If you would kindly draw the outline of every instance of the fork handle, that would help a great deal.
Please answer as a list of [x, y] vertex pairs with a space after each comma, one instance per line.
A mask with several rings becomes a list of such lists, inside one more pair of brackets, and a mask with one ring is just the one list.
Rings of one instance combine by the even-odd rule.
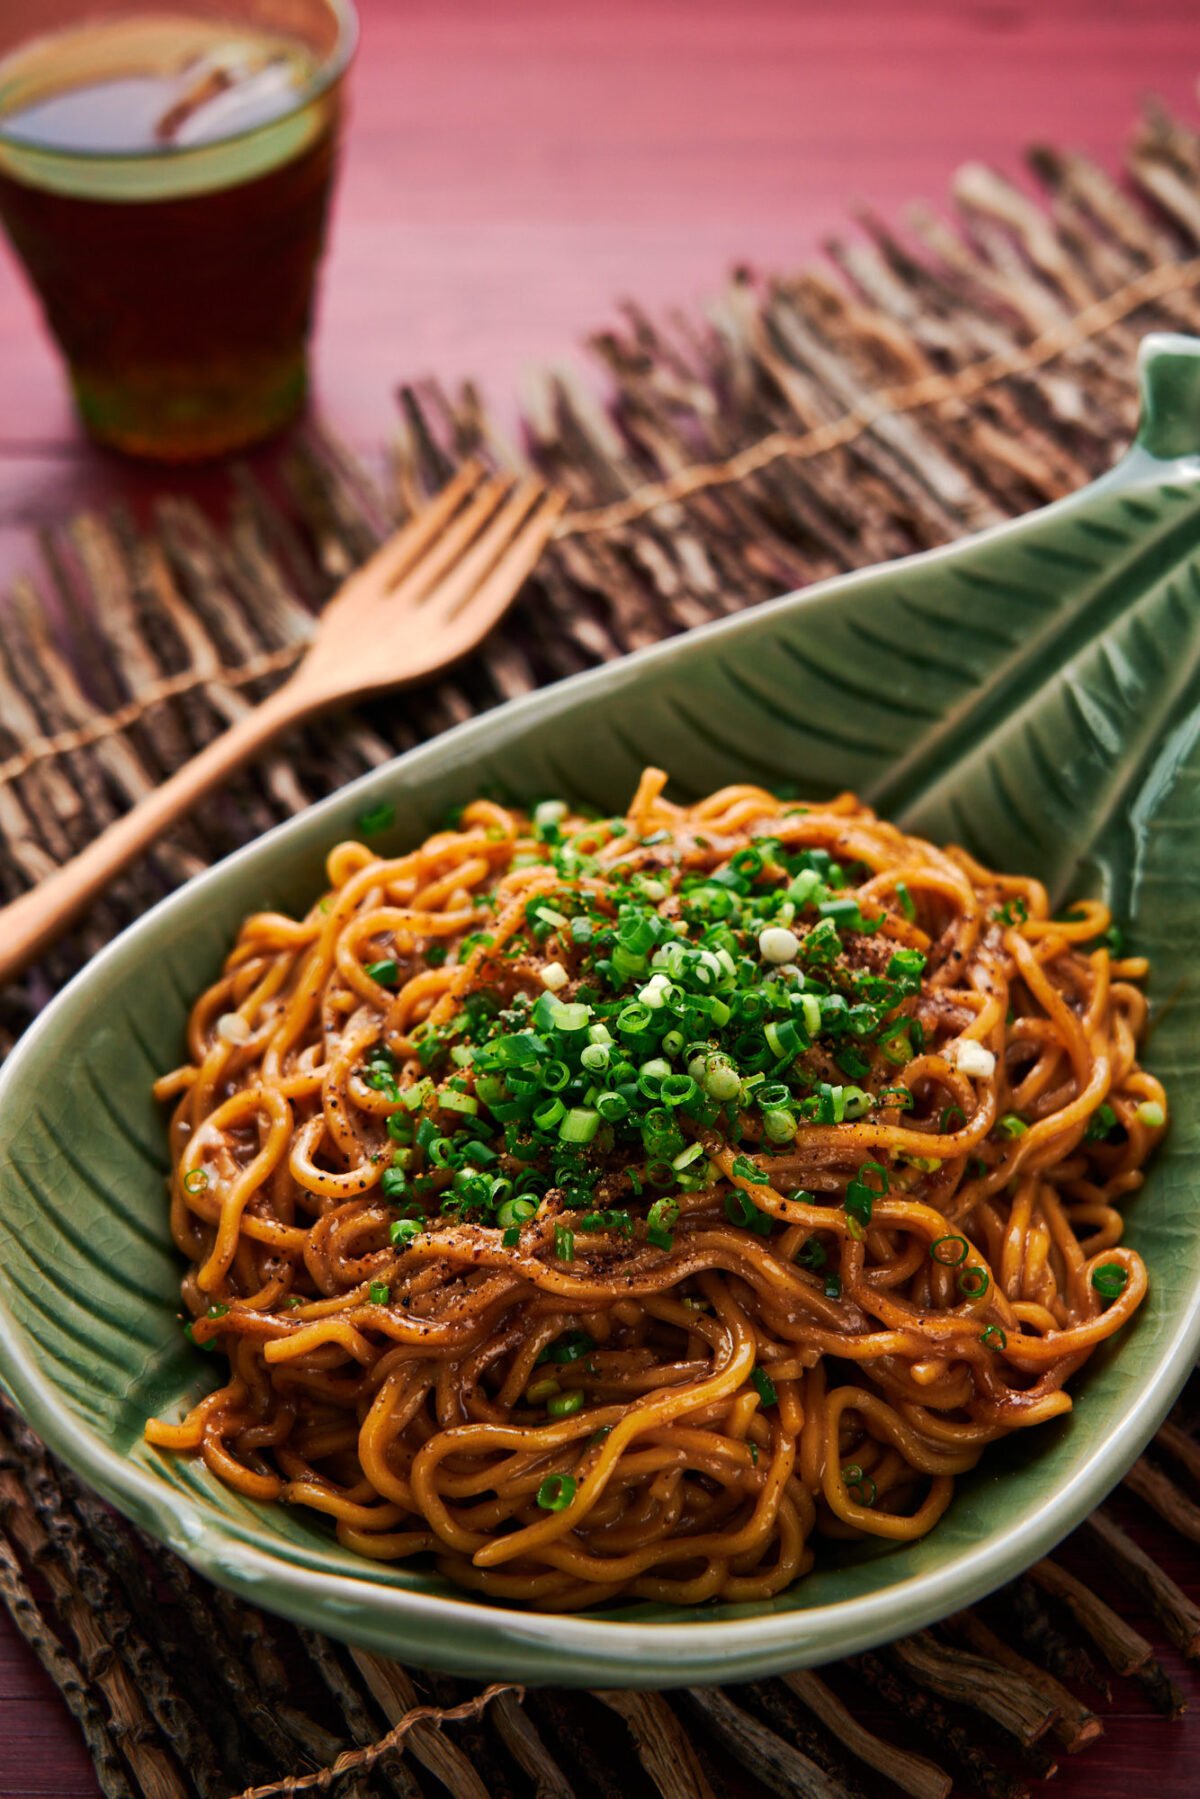
[[29, 892], [0, 909], [0, 983], [14, 977], [57, 938], [88, 904], [128, 865], [193, 806], [239, 768], [278, 733], [314, 709], [309, 698], [290, 681], [252, 709], [106, 829], [84, 849]]

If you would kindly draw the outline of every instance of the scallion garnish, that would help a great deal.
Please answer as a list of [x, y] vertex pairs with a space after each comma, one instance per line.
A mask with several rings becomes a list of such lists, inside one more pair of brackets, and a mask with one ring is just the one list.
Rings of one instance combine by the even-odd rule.
[[973, 1301], [982, 1298], [988, 1291], [990, 1284], [990, 1277], [987, 1270], [978, 1264], [972, 1264], [961, 1268], [956, 1280], [957, 1287], [967, 1299]]
[[388, 958], [365, 964], [364, 973], [371, 979], [381, 986], [395, 986], [399, 975], [399, 965], [397, 960]]
[[376, 835], [388, 829], [394, 824], [396, 816], [395, 805], [385, 801], [363, 811], [356, 821], [359, 832], [365, 836]]
[[543, 1480], [537, 1491], [537, 1503], [540, 1508], [552, 1512], [559, 1512], [569, 1508], [576, 1494], [577, 1484], [573, 1476], [562, 1474], [554, 1474]]
[[1092, 1270], [1091, 1283], [1096, 1292], [1105, 1300], [1114, 1300], [1120, 1296], [1128, 1282], [1128, 1272], [1120, 1263], [1104, 1263]]
[[651, 1206], [647, 1215], [646, 1237], [649, 1242], [662, 1250], [671, 1250], [674, 1242], [673, 1230], [679, 1215], [679, 1202], [666, 1198], [658, 1198]]
[[970, 1253], [970, 1245], [964, 1237], [954, 1234], [949, 1234], [932, 1241], [929, 1252], [932, 1259], [946, 1267], [958, 1267], [965, 1263]]
[[759, 1397], [761, 1403], [764, 1407], [776, 1404], [778, 1396], [776, 1387], [768, 1374], [761, 1368], [756, 1366], [751, 1372], [750, 1380]]
[[841, 1476], [849, 1495], [856, 1503], [865, 1508], [873, 1505], [877, 1496], [877, 1485], [870, 1476], [865, 1474], [860, 1465], [851, 1463], [841, 1469]]

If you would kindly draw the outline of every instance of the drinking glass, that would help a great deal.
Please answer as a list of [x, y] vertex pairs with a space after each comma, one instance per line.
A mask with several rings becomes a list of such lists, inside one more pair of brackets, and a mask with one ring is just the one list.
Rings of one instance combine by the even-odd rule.
[[0, 15], [0, 219], [27, 273], [66, 363], [78, 413], [92, 437], [135, 455], [173, 461], [211, 457], [250, 443], [278, 429], [296, 413], [306, 394], [308, 340], [343, 111], [344, 75], [357, 37], [350, 0], [167, 0], [157, 8], [93, 0], [10, 0]]

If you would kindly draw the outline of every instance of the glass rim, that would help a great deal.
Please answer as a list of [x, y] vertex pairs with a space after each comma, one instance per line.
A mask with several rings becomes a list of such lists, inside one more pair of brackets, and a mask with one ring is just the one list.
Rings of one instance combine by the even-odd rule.
[[[175, 160], [204, 154], [275, 127], [298, 114], [334, 85], [344, 74], [356, 50], [359, 37], [359, 17], [354, 0], [322, 0], [336, 22], [337, 33], [333, 46], [285, 109], [258, 122], [197, 143], [148, 146], [126, 150], [89, 150], [44, 144], [6, 131], [0, 114], [0, 145], [17, 152], [55, 158], [61, 161], [91, 164]], [[21, 41], [34, 42], [33, 37]]]

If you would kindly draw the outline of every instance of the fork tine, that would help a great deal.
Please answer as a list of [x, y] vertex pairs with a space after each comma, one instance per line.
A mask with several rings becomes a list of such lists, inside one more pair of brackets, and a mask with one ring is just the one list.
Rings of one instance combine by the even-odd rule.
[[422, 611], [423, 618], [447, 624], [486, 580], [545, 492], [544, 484], [535, 476], [526, 476], [518, 483], [505, 504], [478, 539], [429, 594]]
[[538, 511], [524, 526], [474, 592], [460, 607], [452, 621], [451, 634], [458, 648], [448, 646], [451, 654], [461, 653], [480, 640], [502, 616], [539, 560], [567, 503], [567, 494], [550, 489]]
[[400, 581], [380, 595], [390, 614], [401, 608], [418, 606], [467, 553], [475, 540], [502, 507], [511, 490], [511, 480], [492, 476], [484, 481], [465, 506]]
[[463, 502], [480, 483], [486, 471], [480, 459], [472, 456], [455, 474], [433, 499], [394, 533], [365, 561], [346, 585], [360, 593], [367, 587], [388, 591], [413, 568], [431, 543], [437, 538]]

